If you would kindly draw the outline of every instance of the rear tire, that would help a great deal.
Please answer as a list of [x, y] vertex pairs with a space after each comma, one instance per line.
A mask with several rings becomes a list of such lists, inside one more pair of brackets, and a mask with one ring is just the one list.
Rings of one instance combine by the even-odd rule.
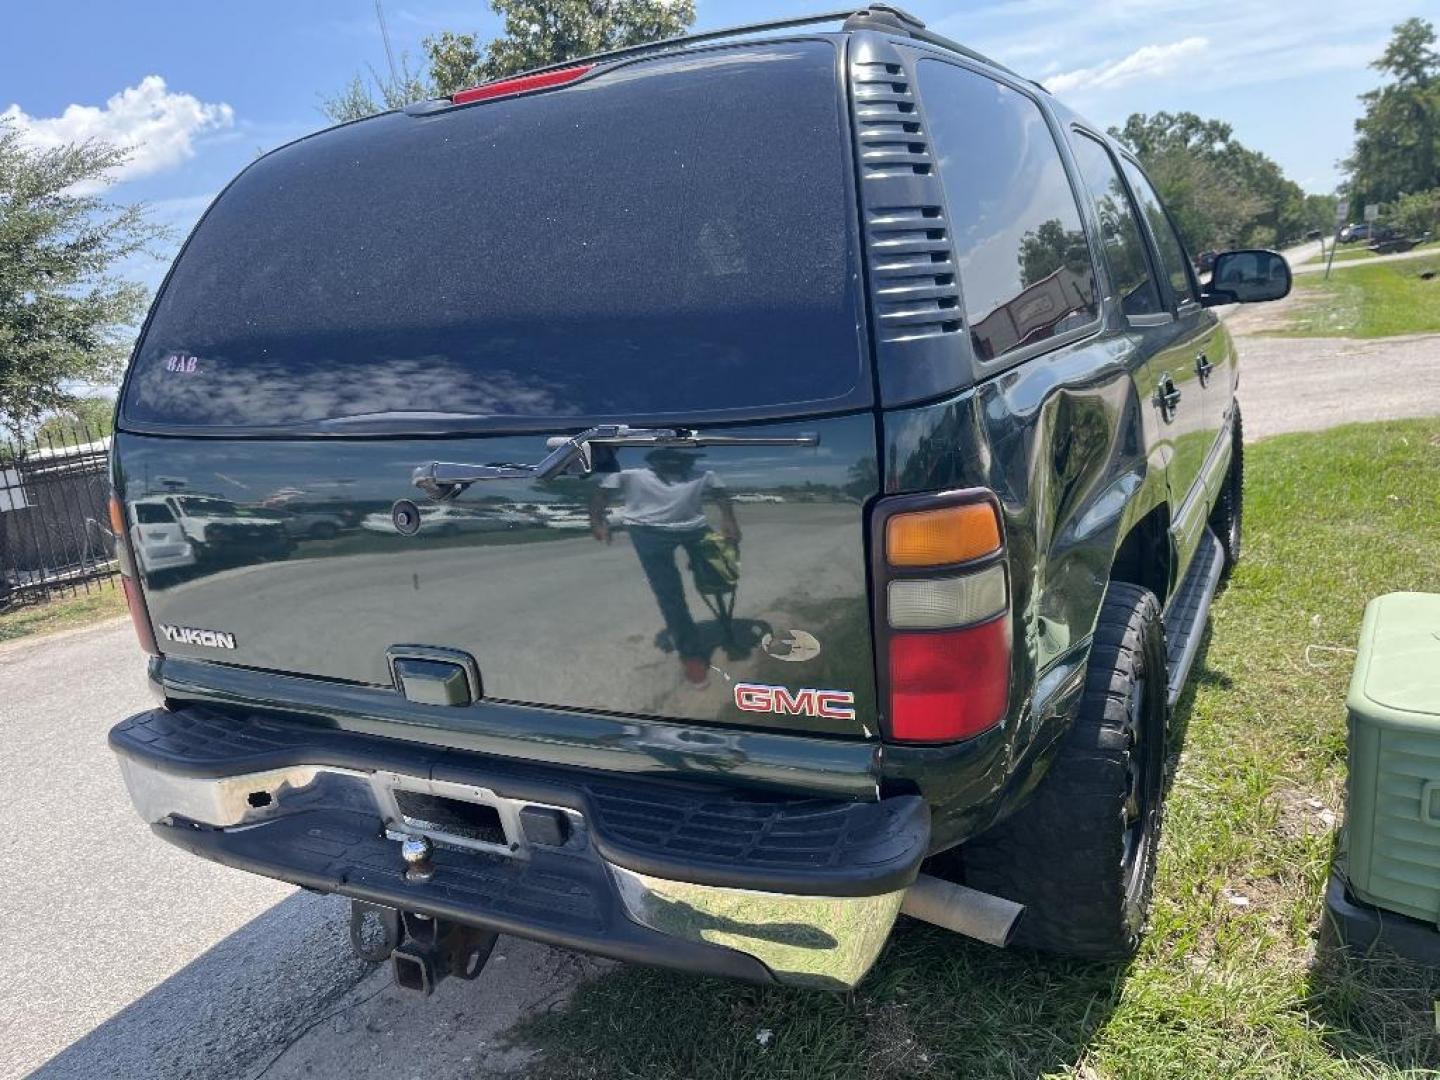
[[1027, 905], [1013, 942], [1042, 950], [1095, 959], [1130, 957], [1138, 946], [1149, 905], [1159, 835], [1165, 736], [1168, 716], [1166, 655], [1159, 605], [1152, 592], [1131, 584], [1111, 583], [1103, 603], [1093, 641], [1084, 688], [1076, 716], [1047, 775], [1022, 809], [960, 849], [968, 885]]
[[1232, 458], [1223, 489], [1211, 513], [1209, 524], [1211, 529], [1219, 540], [1223, 551], [1223, 573], [1228, 575], [1241, 557], [1243, 533], [1243, 484], [1244, 470], [1243, 447], [1243, 425], [1238, 403], [1234, 405], [1233, 447]]

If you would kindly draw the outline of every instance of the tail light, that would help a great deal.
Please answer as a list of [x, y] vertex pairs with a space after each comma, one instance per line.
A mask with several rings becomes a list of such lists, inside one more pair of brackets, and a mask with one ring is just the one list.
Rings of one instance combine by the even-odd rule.
[[990, 491], [979, 489], [934, 495], [897, 497], [880, 501], [873, 516], [877, 599], [877, 644], [882, 685], [887, 702], [886, 733], [892, 741], [938, 743], [968, 738], [997, 726], [1008, 710], [1012, 645], [1009, 590], [998, 501]]
[[152, 655], [159, 655], [159, 651], [143, 596], [135, 577], [135, 562], [125, 518], [123, 502], [113, 493], [109, 502], [109, 515], [111, 528], [115, 537], [117, 556], [120, 565], [121, 583], [127, 606], [141, 649]]
[[548, 89], [575, 81], [593, 69], [594, 65], [578, 65], [571, 67], [501, 80], [459, 91], [452, 95], [451, 100], [453, 104], [465, 104]]

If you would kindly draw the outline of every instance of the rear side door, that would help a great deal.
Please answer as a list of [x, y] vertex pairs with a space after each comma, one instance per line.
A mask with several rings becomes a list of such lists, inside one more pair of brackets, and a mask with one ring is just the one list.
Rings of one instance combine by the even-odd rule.
[[1154, 355], [1155, 387], [1153, 398], [1173, 449], [1167, 472], [1172, 501], [1172, 524], [1177, 550], [1177, 571], [1182, 574], [1199, 541], [1208, 513], [1207, 477], [1217, 449], [1224, 418], [1207, 389], [1216, 376], [1215, 361], [1228, 362], [1228, 343], [1218, 318], [1199, 302], [1199, 290], [1182, 242], [1155, 189], [1134, 160], [1124, 156], [1122, 166], [1149, 233], [1170, 318], [1142, 331]]

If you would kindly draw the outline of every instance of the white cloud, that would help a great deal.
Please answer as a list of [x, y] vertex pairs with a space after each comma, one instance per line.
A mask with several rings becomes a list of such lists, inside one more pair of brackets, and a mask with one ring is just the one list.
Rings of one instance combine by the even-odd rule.
[[1194, 35], [1176, 42], [1144, 45], [1120, 59], [1047, 77], [1045, 81], [1047, 88], [1056, 94], [1086, 89], [1112, 89], [1140, 80], [1167, 76], [1181, 69], [1184, 63], [1206, 52], [1209, 46], [1208, 38]]
[[152, 75], [110, 97], [104, 107], [70, 104], [59, 117], [35, 117], [24, 112], [17, 103], [11, 105], [0, 114], [33, 147], [47, 149], [90, 139], [132, 149], [127, 162], [112, 171], [113, 180], [126, 180], [169, 169], [194, 156], [194, 139], [206, 132], [228, 128], [235, 122], [231, 105], [205, 103], [190, 94], [171, 92], [161, 76]]

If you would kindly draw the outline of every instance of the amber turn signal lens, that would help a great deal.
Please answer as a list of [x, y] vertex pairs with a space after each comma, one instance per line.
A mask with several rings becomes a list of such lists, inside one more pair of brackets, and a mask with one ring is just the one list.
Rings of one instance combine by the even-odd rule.
[[998, 518], [991, 502], [976, 502], [938, 509], [898, 513], [887, 520], [885, 538], [886, 557], [890, 565], [898, 567], [934, 567], [964, 562], [999, 551], [1001, 545]]
[[111, 530], [117, 538], [123, 537], [126, 531], [123, 505], [117, 496], [112, 495], [109, 500], [108, 507]]

